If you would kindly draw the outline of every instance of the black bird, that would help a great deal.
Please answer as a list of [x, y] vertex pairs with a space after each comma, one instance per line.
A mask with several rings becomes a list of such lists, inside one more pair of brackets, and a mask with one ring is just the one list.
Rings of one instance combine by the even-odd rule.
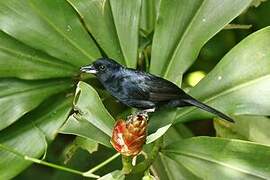
[[108, 58], [99, 58], [92, 64], [85, 66], [80, 69], [83, 72], [95, 74], [98, 79], [109, 93], [116, 98], [121, 102], [126, 105], [132, 107], [142, 110], [146, 112], [154, 112], [158, 108], [162, 106], [174, 107], [195, 106], [204, 110], [212, 113], [222, 118], [231, 122], [234, 122], [233, 119], [224, 114], [217, 110], [199, 101], [187, 94], [175, 84], [167, 80], [145, 72], [125, 67], [113, 60]]

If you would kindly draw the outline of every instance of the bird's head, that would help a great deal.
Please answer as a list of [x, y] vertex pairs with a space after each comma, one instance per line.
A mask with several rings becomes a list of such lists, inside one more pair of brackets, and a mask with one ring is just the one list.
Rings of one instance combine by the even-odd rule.
[[91, 64], [84, 66], [80, 68], [81, 72], [83, 72], [93, 74], [99, 77], [103, 78], [111, 76], [111, 74], [119, 70], [122, 66], [120, 64], [113, 60], [108, 58], [100, 58]]

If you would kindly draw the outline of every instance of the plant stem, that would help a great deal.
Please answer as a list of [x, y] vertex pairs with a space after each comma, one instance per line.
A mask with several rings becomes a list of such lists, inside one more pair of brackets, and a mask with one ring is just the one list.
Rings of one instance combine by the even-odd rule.
[[133, 166], [132, 165], [132, 158], [130, 156], [126, 156], [122, 155], [122, 162], [123, 166], [122, 171], [124, 174], [129, 174], [132, 170]]
[[157, 157], [160, 149], [162, 145], [163, 139], [162, 137], [156, 140], [153, 148], [148, 156], [148, 158], [142, 162], [138, 164], [135, 166], [134, 167], [131, 173], [133, 174], [142, 172], [146, 171], [150, 167]]
[[62, 166], [51, 163], [44, 161], [43, 161], [39, 159], [33, 158], [28, 156], [24, 156], [24, 158], [25, 160], [33, 162], [39, 164], [51, 167], [57, 169], [64, 171], [65, 171], [75, 174], [83, 175], [83, 172], [72, 169]]
[[145, 50], [144, 48], [143, 52], [145, 59], [145, 64], [146, 68], [145, 68], [147, 73], [148, 71], [149, 73], [149, 69], [150, 65], [149, 62], [150, 62], [147, 52], [146, 48]]
[[[31, 162], [43, 165], [54, 168], [60, 170], [84, 176], [84, 173], [80, 171], [69, 168], [62, 166], [51, 163], [35, 158], [24, 155], [13, 149], [2, 144], [0, 144], [0, 149], [3, 149], [18, 156], [23, 159], [27, 161], [31, 161]], [[88, 174], [88, 176], [86, 177], [99, 178], [99, 176], [92, 174]]]
[[119, 153], [118, 153], [114, 155], [101, 163], [96, 166], [92, 168], [88, 171], [82, 174], [84, 174], [93, 173], [99, 169], [106, 165], [115, 159], [121, 154]]

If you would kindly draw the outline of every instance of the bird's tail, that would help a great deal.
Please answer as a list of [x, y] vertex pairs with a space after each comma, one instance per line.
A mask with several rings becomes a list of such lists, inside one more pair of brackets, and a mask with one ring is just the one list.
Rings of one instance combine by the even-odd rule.
[[189, 97], [182, 100], [183, 101], [188, 104], [192, 105], [204, 110], [214, 114], [228, 121], [233, 122], [234, 122], [234, 120], [221, 112], [201, 102], [200, 102], [192, 97], [188, 95], [187, 96]]

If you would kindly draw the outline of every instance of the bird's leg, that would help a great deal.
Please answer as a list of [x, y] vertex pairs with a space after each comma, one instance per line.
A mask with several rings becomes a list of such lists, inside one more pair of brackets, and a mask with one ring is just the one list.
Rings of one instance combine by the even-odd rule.
[[137, 112], [133, 114], [128, 116], [127, 118], [127, 122], [132, 122], [134, 118], [135, 117], [139, 116], [143, 116], [148, 119], [148, 113], [156, 111], [155, 110], [155, 108], [150, 108], [152, 109], [147, 109], [139, 111], [137, 111]]
[[156, 111], [155, 110], [155, 108], [150, 108], [152, 109], [145, 109], [137, 112], [136, 114], [138, 115], [143, 114], [141, 115], [146, 114], [147, 116], [148, 113]]
[[136, 112], [135, 116], [136, 114], [136, 116], [140, 115], [143, 116], [148, 117], [148, 113], [156, 111], [155, 110], [155, 108], [150, 108], [152, 109], [147, 109]]
[[133, 121], [134, 115], [134, 114], [127, 116], [127, 123], [129, 123]]

